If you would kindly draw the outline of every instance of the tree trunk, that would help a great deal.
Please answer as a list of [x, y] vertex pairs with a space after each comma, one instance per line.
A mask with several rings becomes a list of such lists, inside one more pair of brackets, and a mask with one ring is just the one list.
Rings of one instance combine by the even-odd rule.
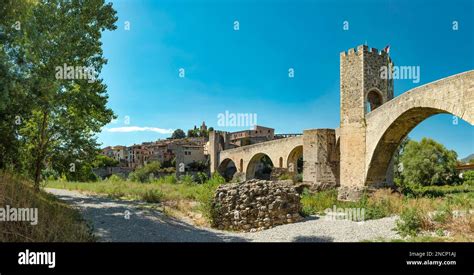
[[35, 161], [35, 165], [34, 170], [35, 168], [34, 177], [34, 187], [35, 191], [39, 191], [40, 189], [41, 172], [45, 154], [46, 135], [46, 131], [48, 114], [46, 111], [43, 111], [43, 115], [41, 128], [39, 130], [39, 138], [38, 142], [37, 155]]

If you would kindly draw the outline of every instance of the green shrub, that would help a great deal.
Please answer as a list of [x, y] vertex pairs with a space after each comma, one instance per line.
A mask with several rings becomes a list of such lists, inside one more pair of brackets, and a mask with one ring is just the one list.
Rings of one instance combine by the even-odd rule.
[[133, 172], [129, 174], [129, 179], [133, 181], [140, 182], [147, 182], [151, 180], [149, 179], [153, 180], [154, 176], [155, 175], [159, 174], [162, 170], [161, 169], [161, 165], [159, 162], [155, 161], [151, 162], [140, 168], [138, 168]]
[[452, 211], [448, 203], [444, 203], [446, 204], [442, 204], [437, 210], [432, 219], [437, 222], [440, 223], [444, 223], [449, 219], [452, 217]]
[[399, 219], [396, 223], [396, 229], [399, 234], [403, 237], [410, 236], [416, 236], [420, 232], [422, 225], [422, 215], [419, 213], [417, 208], [413, 207], [413, 208], [409, 207], [404, 209], [401, 214]]
[[50, 167], [48, 167], [42, 171], [41, 172], [41, 176], [43, 179], [50, 180], [55, 180], [59, 178], [59, 173], [57, 171]]
[[462, 173], [463, 181], [466, 182], [470, 182], [472, 184], [473, 181], [474, 183], [474, 170], [469, 170], [471, 171], [467, 171]]
[[197, 193], [196, 199], [200, 202], [199, 209], [208, 220], [212, 220], [212, 212], [217, 209], [213, 209], [212, 204], [215, 193], [217, 189], [220, 185], [225, 183], [225, 179], [220, 175], [218, 173], [214, 173], [209, 180], [200, 186]]
[[149, 203], [156, 203], [161, 201], [163, 197], [163, 193], [159, 190], [155, 189], [151, 189], [147, 190], [141, 194], [141, 200], [142, 200]]
[[171, 184], [176, 184], [178, 182], [175, 176], [176, 175], [170, 175], [162, 177], [159, 181], [164, 183]]
[[375, 201], [373, 201], [369, 200], [369, 198], [367, 194], [363, 194], [362, 198], [361, 199], [356, 206], [356, 208], [360, 208], [365, 209], [365, 218], [369, 220], [372, 219], [378, 219], [389, 216], [393, 213], [393, 208], [389, 199], [387, 198], [383, 198], [379, 200]]
[[413, 187], [409, 190], [406, 190], [406, 192], [411, 194], [415, 197], [420, 197], [424, 196], [429, 197], [438, 197], [445, 196], [449, 194], [462, 193], [468, 193], [474, 191], [474, 186], [465, 184], [461, 185], [455, 185], [431, 186]]
[[194, 181], [200, 184], [201, 184], [207, 181], [208, 179], [207, 174], [203, 172], [198, 172], [194, 177]]
[[109, 182], [114, 183], [123, 181], [124, 179], [120, 176], [116, 174], [113, 174], [105, 181]]
[[317, 214], [323, 214], [325, 209], [331, 208], [338, 203], [337, 198], [337, 191], [333, 190], [323, 191], [312, 194], [306, 188], [303, 192], [301, 199], [302, 206], [301, 215], [305, 216]]
[[191, 175], [185, 174], [187, 175], [181, 175], [179, 181], [182, 183], [186, 184], [190, 184], [194, 183], [193, 178]]

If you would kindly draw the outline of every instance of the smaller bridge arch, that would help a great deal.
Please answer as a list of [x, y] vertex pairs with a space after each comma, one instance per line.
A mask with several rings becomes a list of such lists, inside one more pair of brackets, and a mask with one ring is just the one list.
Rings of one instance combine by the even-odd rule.
[[302, 158], [303, 158], [303, 145], [299, 145], [297, 146], [291, 150], [287, 157], [286, 164], [286, 168], [288, 168], [288, 171], [292, 173], [301, 173], [303, 168], [302, 165], [302, 161], [297, 161]]
[[[273, 167], [275, 167], [274, 163], [268, 155], [264, 153], [257, 153], [251, 158], [247, 165], [246, 174], [246, 179], [251, 179], [255, 178], [268, 179], [270, 178], [271, 171]], [[258, 171], [259, 175], [256, 175]]]
[[290, 156], [291, 151], [297, 148], [302, 150], [303, 142], [303, 135], [286, 138], [283, 138], [255, 144], [224, 150], [218, 153], [218, 167], [228, 164], [228, 159], [232, 160], [236, 166], [238, 172], [246, 176], [247, 179], [253, 178], [255, 174], [254, 165], [259, 161], [253, 157], [265, 155], [271, 160], [273, 167], [278, 168], [288, 168], [288, 156]]
[[227, 158], [223, 160], [218, 167], [218, 171], [220, 175], [221, 175], [227, 180], [231, 180], [233, 176], [237, 171], [237, 166], [235, 162], [235, 161], [230, 158]]

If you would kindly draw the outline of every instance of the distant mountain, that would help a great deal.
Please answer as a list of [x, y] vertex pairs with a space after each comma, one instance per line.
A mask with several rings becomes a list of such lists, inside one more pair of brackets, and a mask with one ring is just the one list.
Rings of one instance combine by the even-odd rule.
[[468, 160], [474, 159], [474, 153], [472, 154], [471, 154], [468, 156], [462, 159], [461, 160], [461, 161], [466, 163], [470, 161]]

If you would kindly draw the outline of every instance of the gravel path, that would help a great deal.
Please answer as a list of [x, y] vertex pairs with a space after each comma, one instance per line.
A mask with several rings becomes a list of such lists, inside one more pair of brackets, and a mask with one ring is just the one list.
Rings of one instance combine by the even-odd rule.
[[380, 238], [389, 239], [400, 238], [393, 230], [397, 216], [362, 222], [357, 222], [338, 220], [327, 220], [323, 217], [315, 216], [308, 217], [304, 221], [292, 224], [283, 225], [270, 229], [253, 233], [236, 233], [198, 227], [183, 221], [165, 215], [159, 211], [140, 208], [145, 204], [140, 202], [115, 200], [104, 197], [81, 194], [80, 192], [67, 190], [46, 188], [46, 191], [55, 195], [59, 198], [79, 208], [85, 219], [91, 222], [94, 228], [94, 233], [102, 242], [232, 242], [246, 242], [250, 241], [259, 242], [355, 242]]

